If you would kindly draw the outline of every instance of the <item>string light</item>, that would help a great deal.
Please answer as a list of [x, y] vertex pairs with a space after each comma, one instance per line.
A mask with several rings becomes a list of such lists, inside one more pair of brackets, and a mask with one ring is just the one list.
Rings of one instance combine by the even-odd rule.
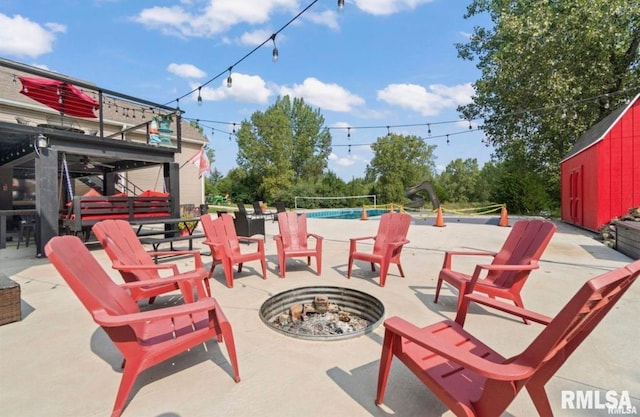
[[[313, 1], [292, 18], [278, 30], [248, 53], [224, 70], [198, 87], [201, 88], [206, 86], [224, 75], [228, 72], [227, 81], [227, 87], [231, 88], [232, 84], [232, 79], [231, 75], [232, 69], [250, 56], [267, 43], [273, 39], [274, 45], [274, 50], [271, 58], [276, 58], [277, 52], [277, 48], [275, 48], [275, 37], [292, 23], [300, 17], [320, 0], [313, 0]], [[172, 101], [164, 104], [168, 105], [195, 92], [197, 88], [194, 89]], [[344, 4], [343, 0], [342, 4]]]
[[232, 87], [232, 79], [231, 74], [233, 67], [229, 67], [228, 70], [229, 74], [227, 78], [226, 83], [227, 87], [230, 88]]
[[277, 63], [279, 56], [279, 52], [277, 48], [275, 40], [276, 36], [275, 32], [274, 34], [271, 35], [271, 39], [273, 42], [272, 61], [275, 63]]
[[345, 1], [343, 0], [338, 0], [337, 2], [338, 10], [341, 14], [342, 13], [344, 9]]
[[198, 106], [202, 106], [201, 87], [202, 86], [198, 87], [198, 93], [197, 102]]
[[[323, 127], [323, 129], [330, 130], [347, 129], [347, 138], [350, 138], [350, 132], [351, 128], [358, 129], [387, 129], [387, 135], [390, 135], [390, 128], [399, 128], [427, 126], [429, 138], [421, 137], [422, 140], [441, 138], [446, 138], [446, 142], [450, 145], [450, 136], [465, 134], [472, 132], [482, 131], [482, 128], [474, 128], [472, 124], [473, 119], [467, 118], [470, 128], [460, 132], [454, 132], [438, 135], [432, 135], [431, 125], [452, 124], [458, 124], [461, 120], [440, 121], [417, 124], [384, 125], [366, 126]], [[503, 115], [503, 117], [516, 116], [523, 114], [563, 108], [562, 117], [567, 118], [567, 109], [573, 109], [574, 113], [572, 117], [576, 117], [576, 109], [580, 104], [591, 103], [599, 104], [601, 99], [606, 98], [605, 105], [609, 104], [611, 96], [632, 91], [637, 94], [636, 87], [623, 89], [614, 93], [608, 93], [598, 96], [569, 103], [564, 103], [557, 105], [524, 110]], [[235, 134], [237, 122], [230, 122], [209, 120], [206, 122], [213, 123], [225, 124], [233, 127], [233, 133]], [[364, 143], [360, 144], [352, 143], [347, 144], [331, 144], [335, 147], [346, 146], [364, 146], [370, 146], [372, 143]], [[491, 144], [484, 139], [480, 139], [488, 148]], [[229, 138], [232, 133], [226, 132], [222, 133], [229, 133]]]

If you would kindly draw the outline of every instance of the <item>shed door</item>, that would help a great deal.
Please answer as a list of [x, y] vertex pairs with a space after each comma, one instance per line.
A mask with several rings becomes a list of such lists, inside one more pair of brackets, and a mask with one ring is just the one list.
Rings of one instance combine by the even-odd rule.
[[583, 226], [583, 201], [582, 197], [583, 191], [583, 175], [582, 173], [583, 169], [581, 165], [580, 167], [571, 171], [570, 178], [569, 196], [570, 206], [570, 219], [572, 223], [579, 226]]

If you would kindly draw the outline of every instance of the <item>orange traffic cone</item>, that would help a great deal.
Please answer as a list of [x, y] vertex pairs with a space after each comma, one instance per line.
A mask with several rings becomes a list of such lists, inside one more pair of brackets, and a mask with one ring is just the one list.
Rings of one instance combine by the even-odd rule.
[[366, 208], [363, 204], [361, 219], [359, 220], [368, 220], [368, 216], [367, 213]]
[[501, 213], [499, 223], [498, 225], [502, 227], [510, 227], [508, 219], [508, 216], [506, 206], [503, 206], [501, 210]]
[[436, 222], [435, 220], [434, 226], [438, 227], [442, 227], [446, 226], [444, 223], [442, 211], [443, 210], [439, 207], [437, 210]]
[[394, 211], [394, 205], [392, 204], [390, 204], [390, 208], [389, 212], [393, 213]]

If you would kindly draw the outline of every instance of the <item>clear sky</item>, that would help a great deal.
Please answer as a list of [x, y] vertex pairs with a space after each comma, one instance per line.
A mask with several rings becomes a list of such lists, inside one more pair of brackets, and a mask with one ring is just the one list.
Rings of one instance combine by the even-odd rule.
[[[185, 118], [200, 119], [216, 156], [214, 166], [224, 174], [236, 165], [237, 146], [233, 134], [233, 124], [249, 118], [253, 112], [265, 110], [283, 95], [302, 97], [308, 105], [320, 109], [333, 138], [329, 169], [345, 180], [363, 176], [372, 155], [369, 145], [388, 132], [419, 135], [429, 144], [436, 145], [436, 164], [441, 170], [453, 159], [477, 158], [480, 166], [489, 160], [492, 149], [482, 143], [483, 132], [477, 131], [478, 121], [460, 121], [455, 107], [470, 102], [473, 91], [471, 84], [481, 75], [474, 63], [458, 58], [454, 44], [466, 42], [474, 26], [488, 26], [489, 18], [463, 19], [467, 2], [454, 0], [347, 0], [341, 12], [334, 0], [279, 0], [158, 0], [154, 1], [96, 0], [1, 0], [0, 5], [0, 56], [98, 84], [103, 88], [164, 104], [175, 105], [177, 97]], [[308, 10], [277, 34], [275, 41], [279, 54], [278, 62], [272, 62], [273, 43], [269, 38], [309, 5]], [[231, 71], [232, 88], [226, 87], [227, 69], [241, 60]], [[202, 105], [197, 104], [197, 87], [201, 87]], [[267, 40], [266, 44], [250, 54], [252, 50]]]

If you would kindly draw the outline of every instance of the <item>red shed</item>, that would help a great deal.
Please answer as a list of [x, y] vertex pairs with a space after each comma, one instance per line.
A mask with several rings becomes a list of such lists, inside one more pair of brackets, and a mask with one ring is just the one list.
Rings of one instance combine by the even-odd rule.
[[583, 134], [560, 164], [561, 174], [561, 220], [590, 230], [597, 231], [614, 218], [626, 214], [630, 208], [640, 206], [640, 94], [627, 104], [615, 110]]

